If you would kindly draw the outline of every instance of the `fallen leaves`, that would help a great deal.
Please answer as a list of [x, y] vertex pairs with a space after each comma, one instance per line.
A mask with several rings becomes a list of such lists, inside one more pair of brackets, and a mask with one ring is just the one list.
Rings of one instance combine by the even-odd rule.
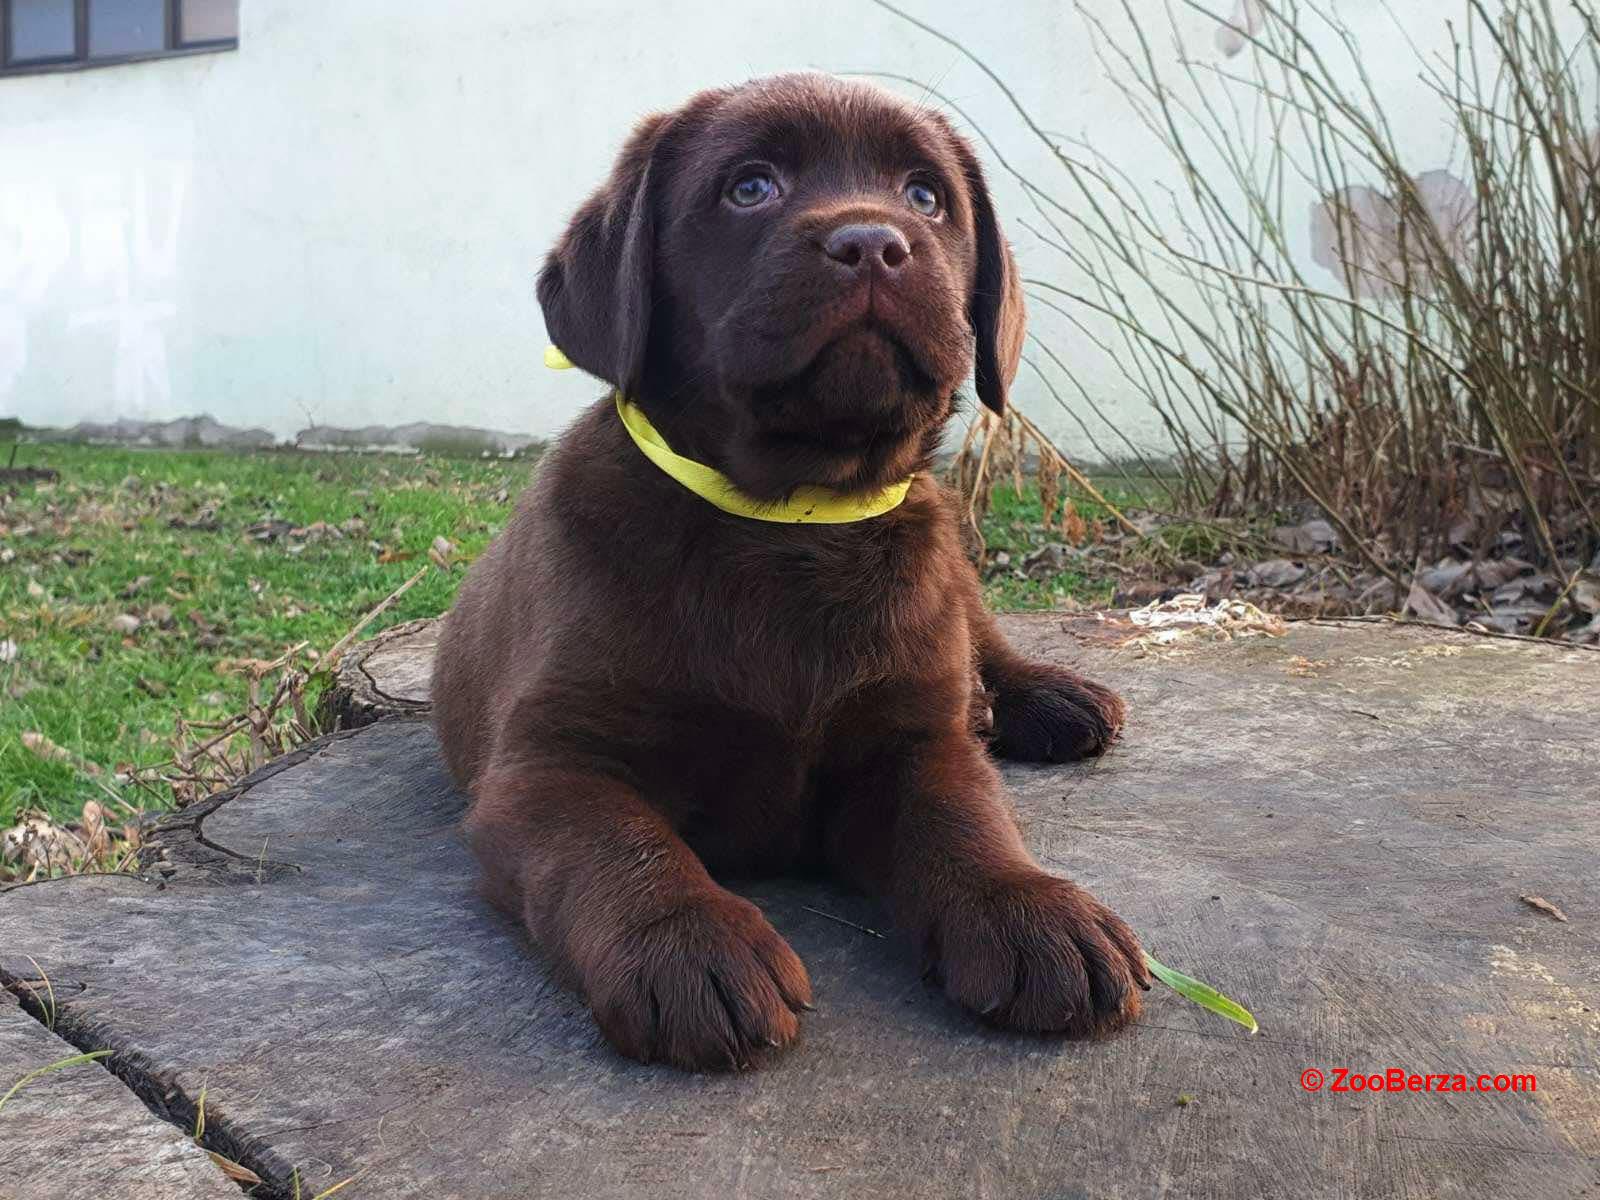
[[25, 882], [62, 875], [126, 871], [136, 859], [141, 840], [136, 811], [126, 805], [131, 819], [116, 825], [106, 808], [96, 800], [87, 801], [77, 826], [60, 824], [39, 810], [26, 810], [16, 824], [0, 832], [0, 883]]
[[43, 871], [47, 873], [65, 868], [82, 859], [86, 852], [85, 842], [70, 829], [56, 824], [43, 814], [34, 813], [0, 835], [0, 860], [32, 872]]
[[202, 507], [193, 514], [171, 516], [168, 520], [168, 527], [177, 530], [216, 532], [221, 529], [221, 522], [216, 508], [208, 505]]
[[1255, 636], [1283, 637], [1288, 627], [1282, 618], [1240, 600], [1224, 600], [1208, 606], [1204, 595], [1182, 594], [1169, 600], [1153, 602], [1128, 614], [1129, 622], [1148, 632], [1129, 638], [1122, 645], [1146, 651], [1169, 647], [1190, 638], [1220, 641]]
[[1304, 579], [1309, 573], [1306, 564], [1285, 559], [1274, 559], [1258, 563], [1247, 571], [1246, 578], [1252, 586], [1262, 587], [1285, 588], [1290, 587]]
[[1320, 670], [1333, 666], [1332, 660], [1313, 660], [1301, 655], [1297, 655], [1290, 658], [1286, 664], [1286, 670], [1291, 675], [1304, 678], [1315, 678]]
[[1414, 580], [1409, 591], [1402, 611], [1404, 615], [1411, 615], [1428, 623], [1454, 627], [1459, 623], [1455, 610], [1442, 603], [1419, 582]]

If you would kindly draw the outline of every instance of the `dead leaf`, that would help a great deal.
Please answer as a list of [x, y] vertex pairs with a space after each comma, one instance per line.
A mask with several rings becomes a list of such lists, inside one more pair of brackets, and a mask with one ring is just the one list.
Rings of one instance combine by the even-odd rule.
[[1454, 627], [1460, 623], [1455, 610], [1439, 600], [1414, 579], [1402, 613], [1413, 615], [1425, 622]]
[[293, 534], [297, 528], [293, 523], [285, 520], [268, 518], [257, 522], [246, 528], [245, 535], [250, 539], [263, 542], [275, 542]]
[[136, 596], [153, 581], [150, 575], [140, 575], [120, 589], [119, 596], [124, 599], [130, 599]]
[[1258, 563], [1247, 571], [1247, 578], [1250, 586], [1281, 588], [1289, 587], [1305, 578], [1308, 570], [1304, 564], [1285, 559], [1274, 559]]
[[48, 762], [55, 762], [74, 767], [88, 774], [97, 775], [102, 773], [100, 768], [94, 764], [80, 759], [70, 751], [37, 731], [24, 731], [20, 736], [21, 745], [41, 759]]
[[1569, 597], [1574, 605], [1585, 614], [1592, 616], [1600, 612], [1600, 576], [1586, 573], [1579, 576], [1570, 591]]
[[428, 553], [430, 560], [441, 570], [448, 571], [450, 567], [456, 552], [456, 547], [450, 540], [442, 536], [437, 536], [433, 540]]
[[1066, 569], [1068, 565], [1069, 548], [1061, 543], [1049, 543], [1026, 554], [1021, 561], [1020, 569], [1022, 574], [1030, 580], [1040, 581], [1054, 577]]
[[1535, 910], [1545, 913], [1560, 922], [1566, 923], [1570, 920], [1559, 907], [1542, 897], [1531, 895], [1524, 895], [1519, 898], [1524, 903]]
[[1319, 517], [1295, 526], [1281, 526], [1274, 529], [1273, 539], [1293, 554], [1314, 554], [1331, 552], [1338, 544], [1337, 533], [1329, 522]]
[[1430, 592], [1440, 596], [1449, 596], [1456, 592], [1473, 578], [1471, 563], [1446, 557], [1432, 567], [1425, 569], [1418, 574], [1417, 581]]
[[237, 1183], [252, 1185], [259, 1185], [264, 1181], [256, 1173], [213, 1150], [207, 1150], [207, 1154], [216, 1166], [230, 1179]]
[[215, 508], [210, 505], [200, 509], [193, 517], [177, 516], [171, 517], [168, 522], [169, 527], [174, 529], [216, 532], [222, 527]]
[[1531, 564], [1519, 559], [1509, 557], [1499, 560], [1479, 561], [1473, 565], [1473, 574], [1476, 585], [1480, 590], [1494, 591], [1525, 571], [1531, 570]]
[[94, 800], [89, 800], [84, 805], [80, 821], [87, 856], [97, 862], [107, 857], [110, 847], [110, 839], [106, 826], [104, 807]]

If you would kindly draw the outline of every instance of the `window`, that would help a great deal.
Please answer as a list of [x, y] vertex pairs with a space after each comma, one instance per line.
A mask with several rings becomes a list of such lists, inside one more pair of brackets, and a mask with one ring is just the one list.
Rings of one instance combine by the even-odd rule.
[[69, 70], [151, 58], [236, 48], [239, 29], [238, 0], [0, 0], [0, 74]]

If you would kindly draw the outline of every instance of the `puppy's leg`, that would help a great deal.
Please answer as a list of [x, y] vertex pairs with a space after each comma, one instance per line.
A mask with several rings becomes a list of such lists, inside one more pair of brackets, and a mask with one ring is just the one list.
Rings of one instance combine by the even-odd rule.
[[995, 620], [975, 594], [969, 604], [969, 626], [979, 662], [979, 672], [992, 709], [991, 747], [998, 756], [1024, 761], [1064, 762], [1102, 754], [1119, 733], [1125, 717], [1126, 705], [1115, 693], [1063, 667], [1027, 661], [1009, 647]]
[[642, 1061], [664, 1061], [688, 1069], [737, 1069], [798, 1035], [797, 1012], [810, 1005], [810, 985], [805, 967], [756, 906], [717, 885], [660, 813], [620, 782], [581, 770], [521, 764], [488, 769], [477, 781], [466, 827], [492, 900], [523, 920], [537, 944], [578, 981], [603, 1034], [618, 1051]]
[[954, 1000], [993, 1023], [1011, 1029], [1086, 1035], [1106, 1033], [1135, 1018], [1149, 980], [1138, 938], [1123, 921], [1080, 886], [1045, 872], [1026, 850], [1002, 790], [998, 772], [975, 737], [962, 731], [904, 745], [855, 777], [827, 832], [828, 855], [836, 868], [856, 885], [887, 896], [898, 922], [922, 952], [924, 967]]

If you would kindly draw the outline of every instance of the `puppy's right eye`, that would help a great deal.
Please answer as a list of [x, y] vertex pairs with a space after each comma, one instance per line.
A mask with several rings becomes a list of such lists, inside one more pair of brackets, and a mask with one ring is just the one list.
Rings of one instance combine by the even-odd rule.
[[750, 208], [757, 206], [777, 196], [779, 187], [771, 175], [765, 172], [748, 172], [735, 180], [726, 193], [728, 200], [737, 207]]

